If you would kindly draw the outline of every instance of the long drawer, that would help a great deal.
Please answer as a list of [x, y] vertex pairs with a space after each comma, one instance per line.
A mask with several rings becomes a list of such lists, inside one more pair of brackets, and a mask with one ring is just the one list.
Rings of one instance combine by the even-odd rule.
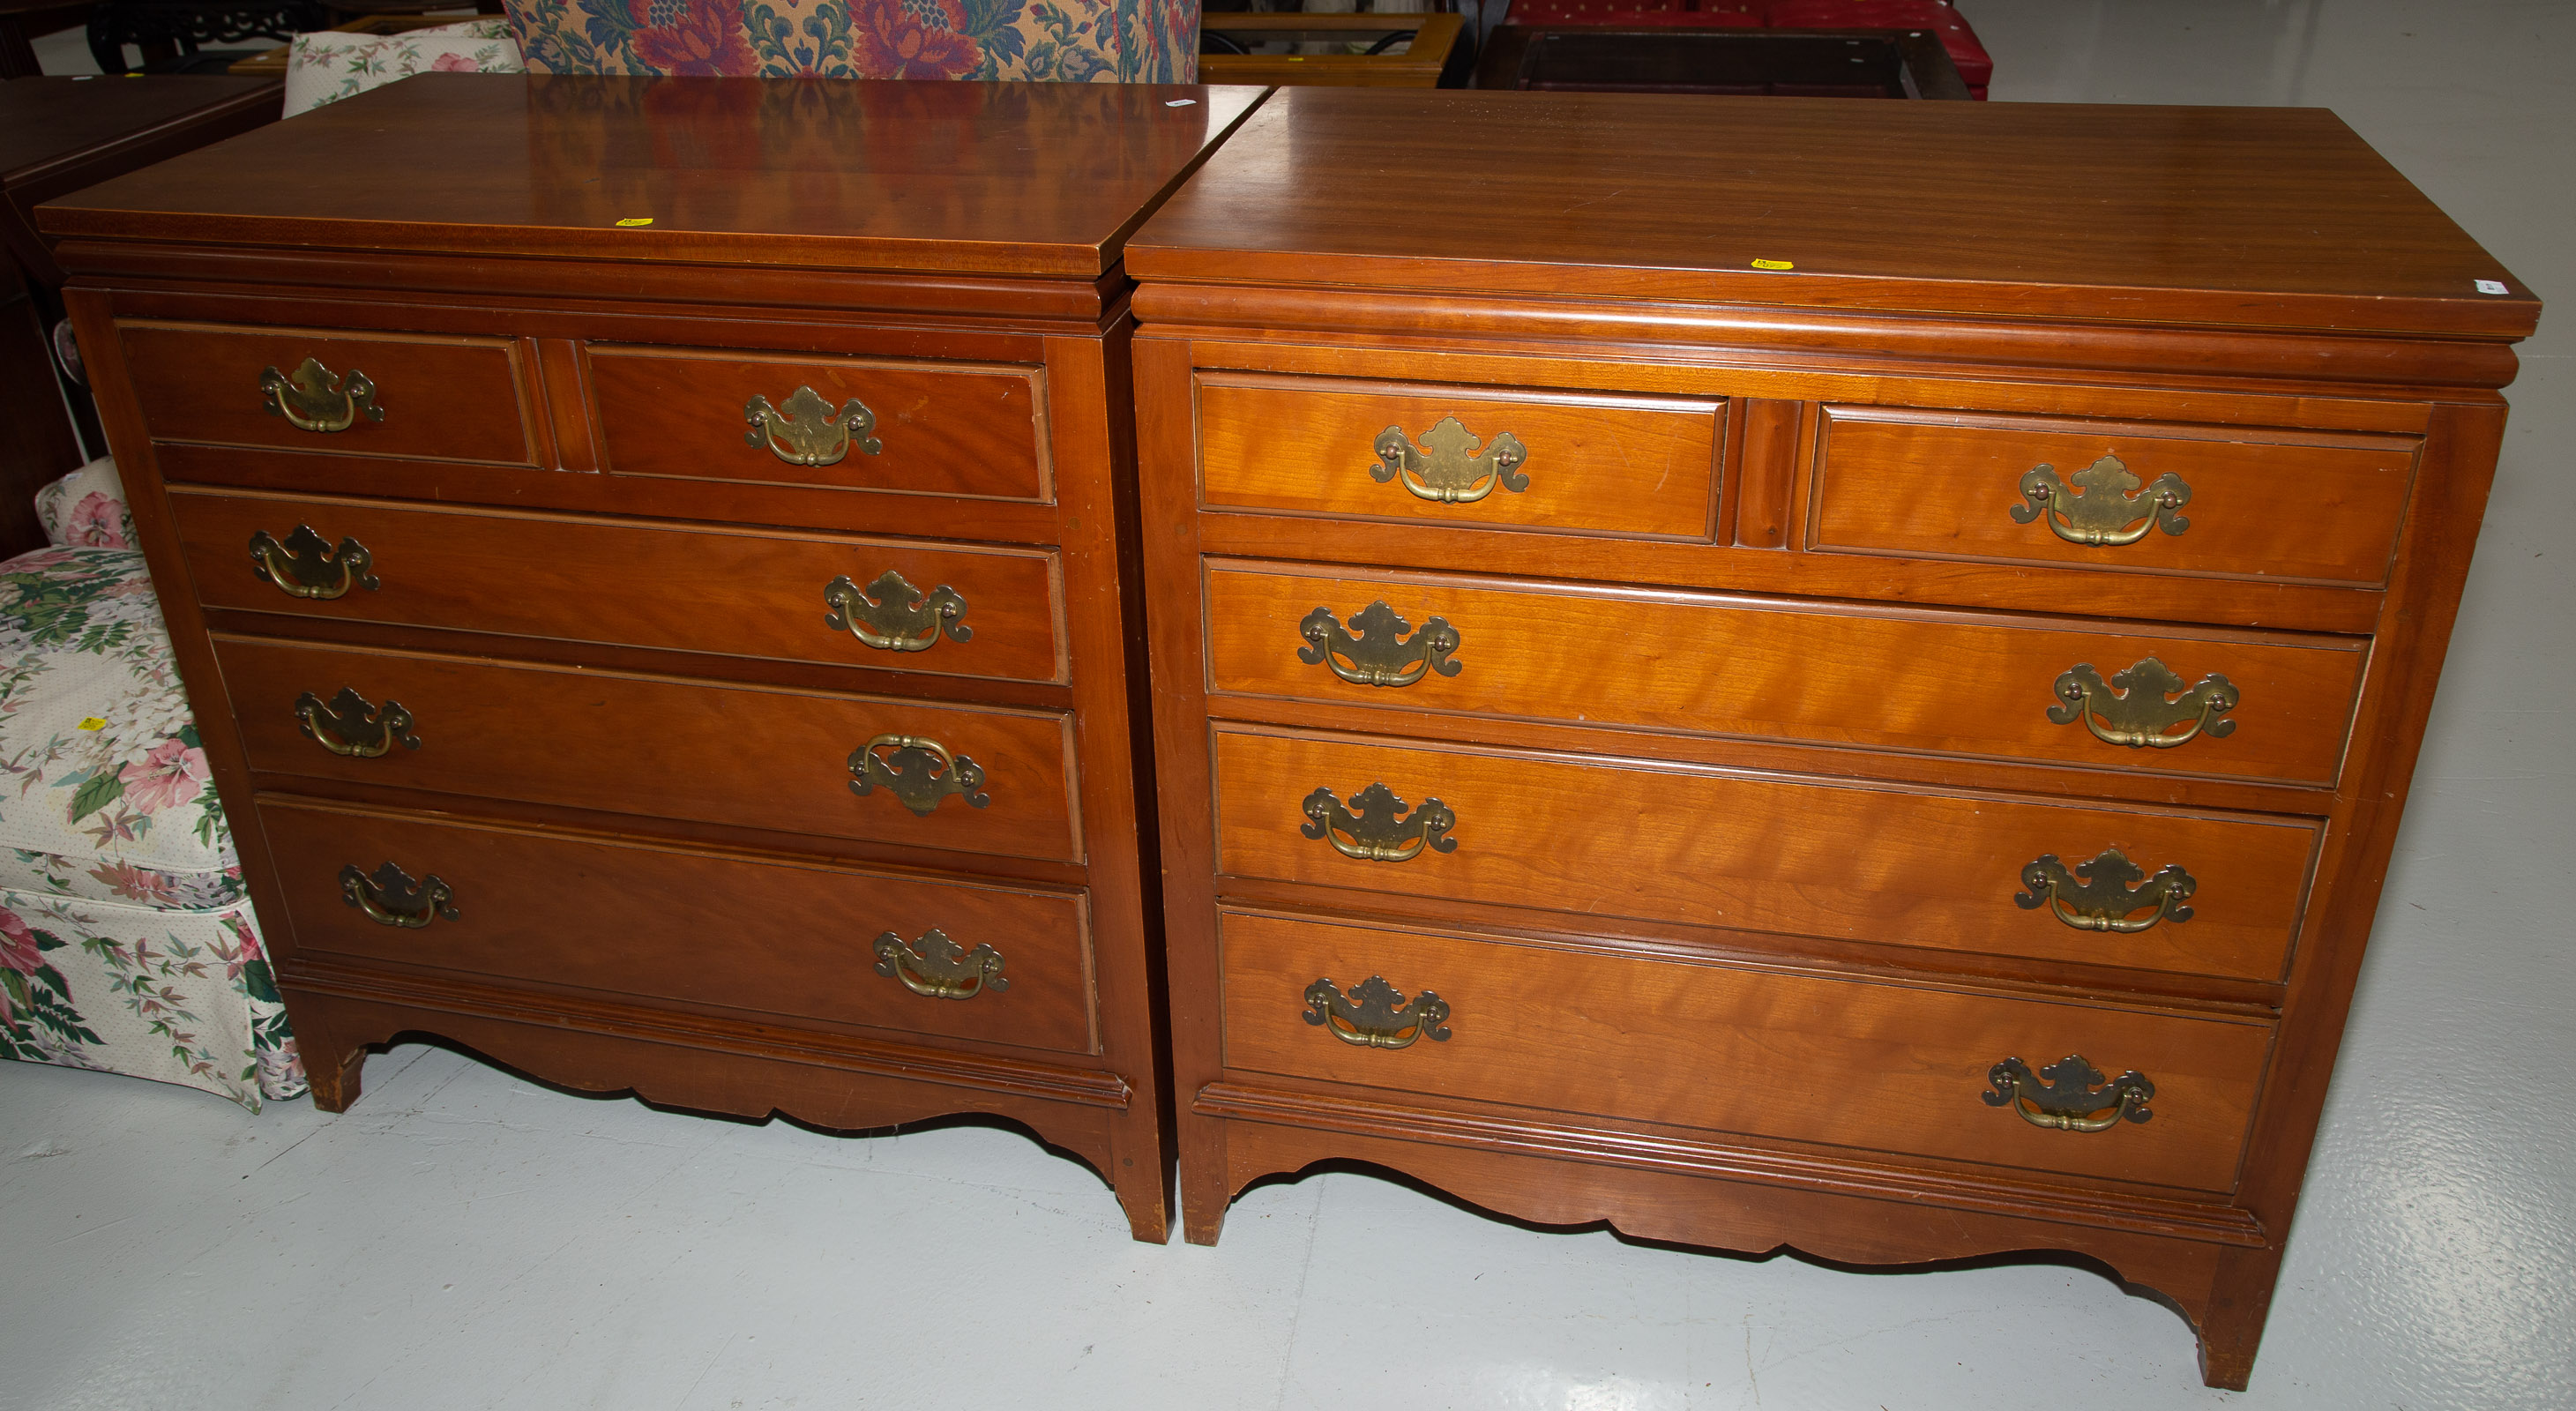
[[1985, 415], [1875, 407], [1826, 406], [1819, 438], [1808, 544], [1821, 549], [2376, 587], [2387, 581], [2421, 443], [2412, 437]]
[[1667, 539], [1705, 539], [1712, 532], [1725, 404], [1720, 400], [1247, 376], [1202, 372], [1197, 389], [1203, 503], [1214, 508]]
[[1209, 687], [1212, 692], [1972, 756], [2097, 768], [2168, 772], [2323, 785], [2337, 778], [2367, 652], [2364, 640], [1776, 601], [1679, 592], [1402, 574], [1343, 573], [1213, 560], [1205, 571]]
[[[1040, 682], [1065, 679], [1061, 569], [1054, 552], [714, 526], [509, 513], [285, 496], [243, 495], [180, 487], [170, 497], [198, 595], [209, 606], [533, 637]], [[341, 563], [353, 542], [365, 557], [364, 567]]]
[[1044, 373], [1034, 367], [590, 344], [586, 360], [608, 469], [616, 475], [780, 484], [1031, 501], [1053, 499], [1045, 447]]
[[155, 439], [252, 447], [529, 465], [534, 459], [515, 343], [508, 339], [125, 321], [118, 324], [122, 349], [135, 392]]
[[[2217, 1192], [2232, 1189], [2273, 1030], [2268, 1023], [1736, 967], [1406, 930], [1228, 912], [1221, 916], [1224, 1063], [1228, 1070], [1884, 1152]], [[2119, 1098], [2088, 1114], [2074, 1092], [2102, 1093], [2134, 1071], [2153, 1087], [2141, 1103]], [[1996, 1088], [1996, 1068], [2019, 1059], [2038, 1091]], [[2104, 1077], [2088, 1083], [2049, 1069], [2078, 1054]], [[2093, 1131], [2038, 1126], [2022, 1113], [2107, 1124]], [[1419, 1002], [1426, 991], [1445, 1006], [1445, 1015]]]
[[1080, 893], [988, 885], [817, 863], [790, 863], [623, 840], [611, 841], [267, 797], [259, 815], [276, 857], [299, 949], [791, 1019], [817, 1020], [1086, 1055], [1098, 1052], [1085, 901]]
[[[1532, 908], [1583, 918], [1613, 917], [2263, 981], [2280, 980], [2298, 928], [2320, 827], [2308, 820], [1905, 789], [1726, 771], [1220, 727], [1215, 737], [1218, 870], [1229, 876]], [[1394, 799], [1363, 797], [1380, 786]]]
[[1080, 862], [1069, 719], [1058, 713], [929, 703], [218, 635], [215, 646], [252, 768], [268, 772], [959, 851]]

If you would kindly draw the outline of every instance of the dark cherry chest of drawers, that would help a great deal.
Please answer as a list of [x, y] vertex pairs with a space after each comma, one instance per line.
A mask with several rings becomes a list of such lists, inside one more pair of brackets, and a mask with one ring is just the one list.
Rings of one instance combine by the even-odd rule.
[[2328, 113], [1302, 90], [1276, 94], [1130, 242], [1185, 1232], [1205, 1243], [1248, 1181], [1334, 1157], [1380, 1162], [1512, 1215], [1716, 1246], [1895, 1264], [2030, 1249], [2076, 1250], [2169, 1297], [2195, 1321], [2212, 1384], [2245, 1384], [2492, 472], [2530, 294]]
[[91, 367], [321, 1106], [352, 1101], [364, 1046], [413, 1030], [447, 1036], [548, 1080], [702, 1109], [866, 1127], [967, 1110], [1013, 1117], [1108, 1176], [1139, 1239], [1165, 1238], [1169, 1165], [1156, 1085], [1150, 818], [1138, 817], [1143, 663], [1137, 609], [1122, 236], [1257, 99], [1258, 90], [1102, 86], [531, 79], [433, 75], [394, 86], [49, 207]]

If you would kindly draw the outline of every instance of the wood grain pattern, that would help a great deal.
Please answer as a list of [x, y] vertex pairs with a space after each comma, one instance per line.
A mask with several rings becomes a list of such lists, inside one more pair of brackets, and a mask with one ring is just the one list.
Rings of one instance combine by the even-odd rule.
[[[803, 485], [1045, 502], [1053, 497], [1043, 451], [1046, 398], [1042, 370], [1032, 367], [921, 364], [844, 358], [830, 359], [594, 344], [587, 349], [590, 385], [599, 412], [608, 472], [614, 475]], [[857, 399], [874, 414], [881, 451], [870, 455], [854, 445], [838, 463], [821, 466], [789, 465], [764, 444], [748, 444], [745, 405], [756, 395], [781, 408], [798, 387], [810, 387], [836, 410]], [[973, 525], [924, 521], [924, 532], [971, 535]]]
[[[1444, 748], [1403, 740], [1306, 736], [1220, 726], [1215, 736], [1217, 867], [1222, 876], [1510, 905], [1595, 918], [1619, 916], [1926, 948], [2278, 982], [2296, 933], [2320, 830], [2313, 821], [2073, 804], [1507, 751]], [[2047, 853], [2077, 864], [2115, 847], [2149, 871], [2179, 863], [2199, 882], [2192, 918], [2124, 936], [2082, 931], [2013, 902], [2022, 868]], [[1343, 798], [1381, 781], [1412, 805], [1435, 797], [1456, 813], [1455, 852], [1424, 851], [1402, 864], [1351, 860], [1303, 834], [1302, 799], [1319, 786]]]
[[[54, 235], [499, 256], [585, 257], [612, 263], [655, 262], [1096, 277], [1113, 266], [1126, 233], [1265, 93], [1261, 89], [1129, 84], [822, 84], [792, 80], [437, 74], [426, 85], [363, 94], [300, 126], [275, 125], [255, 136], [92, 189], [46, 209], [43, 227]], [[285, 179], [316, 170], [338, 173], [331, 181]], [[630, 273], [618, 293], [640, 292]]]
[[[1060, 555], [1054, 552], [762, 531], [717, 526], [524, 514], [364, 501], [222, 493], [182, 488], [170, 498], [190, 568], [206, 606], [257, 612], [947, 675], [1042, 682], [1066, 680]], [[941, 638], [924, 651], [870, 648], [848, 632], [830, 630], [824, 589], [840, 576], [863, 588], [891, 569], [922, 591], [951, 586], [965, 599], [969, 641]], [[353, 536], [370, 551], [380, 587], [328, 599], [298, 599], [254, 575], [246, 545], [255, 531], [283, 540], [298, 525], [309, 525], [332, 544]]]
[[[118, 326], [127, 361], [156, 439], [304, 451], [534, 464], [527, 413], [519, 398], [518, 349], [506, 340], [417, 336], [397, 337], [295, 328], [195, 327], [129, 320]], [[273, 411], [258, 382], [268, 367], [291, 374], [309, 356], [338, 376], [361, 371], [375, 384], [382, 421], [360, 417], [341, 433], [303, 431]]]
[[[1676, 399], [1395, 384], [1291, 382], [1202, 374], [1197, 391], [1205, 503], [1294, 513], [1680, 538], [1707, 538], [1717, 490], [1717, 446], [1723, 436], [1723, 404]], [[1457, 417], [1487, 450], [1505, 432], [1526, 445], [1528, 488], [1516, 493], [1500, 486], [1473, 503], [1433, 503], [1372, 477], [1375, 439], [1394, 426], [1416, 441], [1446, 417]]]
[[[1959, 557], [1992, 562], [2074, 564], [2116, 572], [2165, 571], [2375, 587], [2384, 585], [2417, 464], [2413, 438], [2288, 436], [2242, 429], [2060, 422], [1831, 405], [1823, 411], [1811, 499], [1810, 548]], [[2117, 457], [2141, 487], [2173, 473], [2190, 487], [2180, 535], [2155, 529], [2133, 544], [2093, 546], [2067, 542], [2040, 520], [2018, 524], [2009, 511], [2028, 507], [2016, 488], [2026, 472], [2046, 463], [2066, 482], [2104, 456]]]
[[[2365, 655], [2360, 642], [2121, 626], [2090, 629], [2050, 619], [1920, 614], [1689, 594], [1414, 575], [1316, 575], [1222, 559], [1209, 564], [1205, 590], [1211, 691], [1428, 710], [2038, 761], [2079, 767], [2332, 784], [2338, 771]], [[2049, 720], [2058, 675], [2089, 662], [2106, 678], [2152, 656], [2190, 683], [2220, 673], [2242, 690], [2235, 732], [2166, 749], [2129, 748], [2099, 741], [2080, 724]], [[1347, 619], [1380, 599], [1417, 627], [1437, 615], [1459, 631], [1458, 671], [1399, 688], [1354, 685], [1299, 659], [1298, 622], [1319, 605]]]
[[[1082, 896], [816, 864], [801, 864], [628, 841], [611, 842], [478, 824], [446, 815], [403, 815], [270, 797], [259, 803], [259, 822], [285, 859], [288, 918], [305, 950], [733, 1013], [756, 1022], [815, 1021], [1090, 1056], [1097, 1052], [1087, 929]], [[875, 969], [874, 938], [891, 930], [909, 945], [935, 927], [964, 949], [990, 943], [1002, 954], [1007, 984], [959, 1001], [918, 995]], [[351, 863], [370, 873], [389, 859], [415, 879], [435, 874], [453, 887], [458, 915], [416, 930], [379, 925], [345, 901], [337, 874]]]
[[[2231, 1189], [2271, 1036], [2270, 1025], [1861, 982], [1759, 974], [1657, 959], [1617, 959], [1516, 943], [1222, 912], [1225, 1057], [1230, 1070], [1430, 1094], [2209, 1191]], [[2089, 1134], [2039, 1129], [1979, 1100], [1989, 1067], [2011, 1055], [2039, 1066], [2080, 1051], [2111, 1075], [2134, 1067], [2156, 1083], [2152, 1120]], [[1382, 974], [1408, 996], [1432, 989], [1451, 1005], [1451, 1040], [1388, 1050], [1351, 1046], [1304, 1022], [1302, 992], [1319, 977], [1349, 985]]]
[[[1300, 88], [1280, 90], [1136, 237], [1127, 264], [1142, 281], [1210, 281], [1847, 308], [2522, 337], [2534, 326], [2538, 300], [2328, 111], [1947, 103], [1852, 104], [1841, 100]], [[1389, 222], [1386, 206], [1427, 190], [1475, 211], [1475, 193], [1502, 203], [1489, 218], [1453, 223]], [[2508, 295], [2481, 296], [2475, 278], [2506, 282]], [[1534, 128], [1563, 138], [1533, 145]]]
[[[1061, 714], [918, 703], [835, 693], [754, 688], [418, 654], [323, 647], [269, 639], [218, 637], [215, 647], [254, 771], [524, 800], [575, 808], [877, 840], [916, 847], [1076, 861], [1083, 857], [1070, 792], [1073, 769], [1066, 720]], [[862, 798], [850, 790], [849, 754], [883, 734], [929, 737], [982, 766], [991, 803], [980, 809], [953, 795], [917, 816], [882, 787]], [[300, 733], [291, 707], [305, 691], [327, 700], [345, 686], [374, 703], [397, 699], [413, 714], [422, 747], [372, 759], [339, 757]]]

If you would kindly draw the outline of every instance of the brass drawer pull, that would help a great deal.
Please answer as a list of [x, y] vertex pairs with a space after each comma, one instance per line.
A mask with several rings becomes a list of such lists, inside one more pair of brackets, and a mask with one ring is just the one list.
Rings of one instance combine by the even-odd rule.
[[1456, 850], [1457, 841], [1443, 835], [1457, 824], [1453, 811], [1438, 798], [1428, 798], [1406, 816], [1407, 805], [1381, 782], [1373, 782], [1350, 799], [1357, 812], [1345, 807], [1330, 789], [1319, 787], [1303, 800], [1302, 811], [1310, 821], [1299, 829], [1305, 838], [1326, 840], [1335, 851], [1349, 858], [1401, 863], [1419, 854], [1426, 845], [1442, 854]]
[[[2043, 855], [2023, 869], [2020, 880], [2025, 890], [2013, 896], [2016, 904], [2027, 911], [2046, 904], [2061, 922], [2074, 929], [2127, 934], [2145, 931], [2161, 921], [2187, 922], [2194, 913], [2184, 902], [2196, 892], [2197, 881], [2179, 865], [2167, 865], [2152, 877], [2114, 848], [2070, 869], [2055, 855]], [[2151, 914], [2138, 918], [2135, 913], [2152, 908]]]
[[1347, 998], [1329, 978], [1320, 978], [1304, 990], [1304, 1022], [1321, 1027], [1340, 1041], [1356, 1046], [1398, 1050], [1426, 1037], [1437, 1043], [1449, 1041], [1452, 1031], [1444, 1026], [1451, 1014], [1450, 1005], [1428, 989], [1409, 1002], [1383, 977], [1373, 975], [1356, 985]]
[[345, 687], [327, 704], [311, 692], [302, 693], [292, 709], [301, 732], [335, 755], [357, 758], [378, 758], [386, 755], [398, 744], [404, 749], [418, 750], [422, 742], [410, 732], [415, 722], [409, 711], [398, 702], [389, 699], [377, 708], [352, 688]]
[[1478, 439], [1453, 415], [1435, 424], [1422, 438], [1419, 449], [1400, 425], [1387, 427], [1372, 444], [1379, 461], [1368, 473], [1380, 484], [1400, 478], [1405, 489], [1417, 498], [1440, 503], [1473, 503], [1490, 495], [1497, 485], [1516, 494], [1526, 490], [1529, 478], [1518, 470], [1529, 456], [1525, 446], [1510, 432], [1499, 433], [1480, 452]]
[[876, 973], [898, 979], [910, 991], [928, 997], [961, 1001], [971, 999], [988, 989], [997, 992], [1008, 989], [1010, 981], [1002, 975], [1005, 960], [990, 944], [979, 944], [971, 950], [960, 949], [943, 931], [933, 928], [920, 937], [918, 951], [906, 945], [896, 931], [886, 931], [875, 938]]
[[372, 554], [354, 537], [345, 537], [335, 549], [307, 524], [299, 524], [282, 544], [265, 531], [256, 531], [248, 542], [256, 578], [273, 583], [291, 596], [313, 600], [331, 600], [344, 596], [353, 585], [372, 591], [380, 589], [380, 581], [372, 572]]
[[1428, 671], [1455, 677], [1463, 668], [1449, 657], [1460, 647], [1460, 633], [1442, 618], [1430, 617], [1408, 641], [1404, 636], [1412, 627], [1385, 602], [1379, 599], [1349, 620], [1348, 631], [1330, 608], [1319, 606], [1299, 622], [1299, 634], [1310, 645], [1297, 651], [1298, 659], [1309, 664], [1324, 664], [1342, 681], [1368, 686], [1403, 687], [1419, 682]]
[[378, 389], [364, 373], [354, 368], [343, 376], [336, 376], [314, 358], [308, 357], [289, 376], [272, 365], [265, 368], [257, 381], [267, 412], [284, 418], [301, 431], [335, 434], [351, 428], [359, 417], [382, 423], [386, 414], [374, 400]]
[[339, 878], [345, 902], [379, 924], [410, 929], [426, 928], [434, 919], [461, 920], [450, 885], [433, 873], [416, 882], [395, 863], [386, 860], [371, 877], [353, 864], [343, 866]]
[[917, 816], [928, 816], [949, 795], [964, 795], [970, 807], [986, 808], [990, 796], [980, 791], [986, 779], [983, 770], [971, 757], [954, 755], [935, 739], [897, 735], [882, 735], [873, 738], [849, 756], [852, 791], [863, 798], [884, 787]]
[[800, 385], [786, 398], [783, 411], [758, 394], [745, 404], [744, 416], [751, 429], [745, 435], [746, 444], [757, 447], [765, 442], [779, 460], [792, 465], [818, 467], [840, 463], [854, 444], [865, 454], [880, 454], [883, 444], [872, 434], [877, 420], [873, 412], [856, 398], [846, 400], [835, 417], [833, 406], [808, 386]]
[[848, 632], [869, 647], [900, 652], [921, 652], [935, 645], [942, 633], [959, 644], [971, 640], [974, 630], [963, 623], [967, 601], [950, 586], [941, 585], [925, 593], [890, 568], [861, 590], [847, 575], [836, 577], [824, 590], [829, 630]]
[[2016, 522], [2026, 524], [2043, 517], [2053, 533], [2066, 542], [2087, 546], [2118, 546], [2137, 543], [2159, 527], [2168, 535], [2182, 535], [2191, 522], [2177, 512], [2192, 499], [2191, 487], [2176, 474], [2165, 473], [2139, 491], [2141, 483], [2116, 456], [2106, 455], [2074, 476], [2071, 489], [2050, 464], [2039, 464], [2021, 478], [2018, 488], [2026, 503], [2011, 506], [2008, 512]]
[[2153, 1116], [2147, 1105], [2155, 1093], [2154, 1083], [2134, 1069], [2109, 1082], [2079, 1053], [2041, 1069], [2037, 1075], [2017, 1056], [1997, 1062], [1988, 1073], [1989, 1090], [1979, 1095], [1988, 1106], [2009, 1107], [2033, 1126], [2073, 1132], [2105, 1132], [2123, 1120], [2143, 1124]]
[[[2062, 725], [2081, 719], [2093, 736], [2107, 743], [2129, 747], [2174, 748], [2200, 736], [2223, 737], [2233, 732], [2236, 721], [2219, 718], [2239, 704], [2239, 692], [2223, 675], [2211, 674], [2189, 688], [2171, 669], [2152, 656], [2113, 676], [2107, 685], [2092, 664], [2079, 664], [2055, 680], [2054, 691], [2063, 703], [2048, 709], [2049, 720]], [[2167, 733], [2173, 726], [2187, 722], [2190, 727], [2177, 734]]]

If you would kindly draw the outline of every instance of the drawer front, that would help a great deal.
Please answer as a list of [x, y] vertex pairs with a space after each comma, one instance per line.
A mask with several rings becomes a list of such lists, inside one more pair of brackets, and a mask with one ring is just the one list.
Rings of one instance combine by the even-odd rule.
[[[322, 646], [218, 635], [217, 653], [252, 768], [268, 772], [958, 851], [1078, 862], [1069, 720], [1061, 715], [645, 677], [595, 671]], [[954, 758], [954, 769], [940, 769], [926, 749], [879, 744], [866, 796], [853, 792], [854, 753], [887, 738], [934, 740]], [[323, 734], [360, 753], [341, 753], [305, 731], [297, 706], [309, 693]], [[385, 711], [397, 705], [409, 728], [386, 732]], [[980, 769], [982, 789], [958, 792]]]
[[2127, 424], [1838, 406], [1825, 408], [1814, 483], [1811, 548], [2375, 587], [2385, 584], [2413, 478], [2419, 444], [2416, 438]]
[[[2336, 779], [2366, 654], [2355, 639], [2083, 625], [2060, 619], [1836, 607], [1645, 590], [1589, 589], [1411, 575], [1310, 575], [1236, 563], [1211, 563], [1205, 575], [1211, 691], [1752, 738], [1784, 739], [2088, 767], [2325, 784]], [[2126, 671], [2157, 661], [2180, 679], [2162, 691]], [[1402, 623], [1350, 623], [1382, 601]], [[2129, 729], [2152, 730], [2161, 744], [2119, 743]], [[1456, 639], [1452, 649], [1431, 625], [1436, 617]], [[1370, 684], [1370, 668], [1399, 685]]]
[[128, 371], [152, 436], [160, 440], [363, 455], [434, 458], [522, 465], [534, 464], [528, 414], [522, 402], [516, 344], [504, 339], [126, 321], [118, 325]]
[[[448, 819], [319, 807], [265, 799], [259, 812], [277, 858], [298, 948], [661, 1001], [1090, 1055], [1097, 1051], [1085, 907], [1080, 894], [1001, 887], [485, 826]], [[347, 867], [360, 871], [360, 901], [351, 901]], [[433, 877], [448, 901], [433, 906]]]
[[[1035, 367], [890, 361], [862, 358], [593, 345], [587, 358], [608, 469], [614, 474], [706, 481], [750, 482], [1044, 502], [1053, 499], [1043, 433], [1045, 412], [1043, 372]], [[927, 535], [972, 534], [972, 524], [925, 523]]]
[[[2088, 806], [1484, 750], [1445, 749], [1223, 729], [1215, 737], [1219, 869], [1226, 875], [1612, 917], [2262, 981], [2282, 979], [2301, 913], [2319, 830], [2314, 822], [2121, 806]], [[1353, 796], [1381, 784], [1407, 807], [1373, 817]], [[1307, 809], [1319, 788], [1333, 799], [1312, 804], [1334, 823], [1329, 831]], [[2097, 919], [2137, 929], [2108, 934], [2087, 924]]]
[[1200, 374], [1197, 390], [1203, 502], [1211, 507], [1256, 509], [1324, 516], [1699, 540], [1712, 534], [1724, 403], [1701, 400]]
[[[1065, 680], [1060, 570], [1054, 553], [743, 529], [490, 513], [289, 497], [243, 496], [180, 488], [170, 498], [200, 600], [211, 606], [512, 635], [1037, 682]], [[341, 571], [341, 548], [352, 540], [366, 552], [365, 573]], [[329, 548], [327, 560], [297, 534], [305, 528]], [[290, 584], [337, 594], [327, 598], [301, 595]], [[302, 547], [305, 559], [279, 567]]]
[[[1495, 940], [1227, 913], [1221, 920], [1225, 1063], [1232, 1070], [1861, 1149], [2219, 1192], [2231, 1189], [2270, 1044], [2269, 1024], [1838, 978], [1767, 973], [1716, 964], [1585, 952]], [[2112, 1079], [2134, 1070], [2154, 1085], [2146, 1122], [2117, 1120], [2100, 1132], [2043, 1128], [1983, 1100], [1995, 1065], [2018, 1057], [2035, 1074], [2073, 1053]], [[1428, 990], [1447, 1005], [1446, 1040], [1422, 1036], [1400, 1048], [1370, 1047], [1341, 1033], [1406, 1035], [1411, 1015], [1371, 1011], [1351, 993], [1377, 976], [1411, 1002]], [[1310, 988], [1329, 979], [1356, 1015], [1323, 1001], [1324, 1023], [1308, 1023]]]

